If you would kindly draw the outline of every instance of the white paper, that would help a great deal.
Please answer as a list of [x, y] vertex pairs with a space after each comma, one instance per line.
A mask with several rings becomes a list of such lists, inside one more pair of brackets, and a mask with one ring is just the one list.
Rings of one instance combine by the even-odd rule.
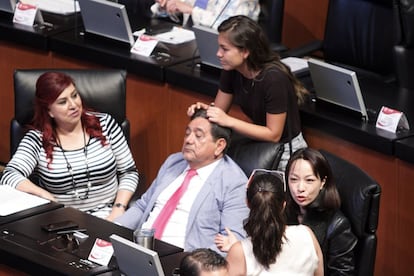
[[131, 49], [131, 52], [137, 54], [149, 57], [156, 46], [158, 42], [158, 40], [150, 36], [143, 34], [138, 37], [138, 38]]
[[92, 261], [101, 265], [107, 266], [109, 263], [114, 251], [111, 243], [107, 241], [97, 238], [95, 241], [94, 245], [89, 255], [88, 260]]
[[50, 202], [49, 200], [27, 193], [20, 191], [9, 186], [4, 185], [0, 185], [0, 216], [6, 216], [12, 214], [31, 208], [45, 204]]
[[13, 23], [16, 23], [29, 26], [33, 26], [36, 16], [38, 9], [35, 5], [25, 4], [21, 2], [18, 2], [16, 6], [13, 18]]
[[155, 36], [158, 40], [165, 43], [174, 44], [179, 44], [190, 41], [195, 40], [195, 36], [193, 31], [185, 29], [181, 27], [173, 27], [171, 31], [166, 32], [159, 34]]
[[395, 133], [399, 127], [403, 129], [409, 129], [409, 126], [408, 121], [404, 113], [400, 111], [389, 108], [390, 107], [383, 106], [378, 116], [376, 124], [376, 127], [382, 129]]
[[280, 60], [286, 65], [289, 66], [292, 72], [293, 73], [302, 71], [308, 69], [308, 64], [307, 60], [303, 58], [291, 57], [287, 57]]

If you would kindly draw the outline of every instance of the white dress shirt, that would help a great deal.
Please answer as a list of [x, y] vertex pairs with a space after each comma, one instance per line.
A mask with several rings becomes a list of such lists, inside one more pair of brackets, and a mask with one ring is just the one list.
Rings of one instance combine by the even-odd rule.
[[[197, 174], [192, 178], [186, 191], [181, 198], [176, 209], [171, 216], [164, 230], [161, 240], [179, 247], [184, 248], [185, 236], [188, 218], [190, 211], [194, 201], [205, 182], [217, 165], [219, 160], [197, 170]], [[179, 188], [183, 181], [185, 176], [190, 168], [188, 166], [159, 196], [146, 222], [142, 226], [142, 228], [151, 228], [155, 220], [158, 216], [164, 206], [177, 189]]]

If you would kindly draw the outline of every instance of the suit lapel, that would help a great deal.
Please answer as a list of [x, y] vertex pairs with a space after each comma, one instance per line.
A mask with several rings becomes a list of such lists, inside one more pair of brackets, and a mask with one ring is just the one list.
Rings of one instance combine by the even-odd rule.
[[208, 197], [205, 195], [209, 195], [213, 193], [214, 185], [212, 184], [221, 182], [221, 179], [218, 179], [223, 169], [223, 165], [220, 163], [225, 161], [223, 160], [225, 159], [221, 159], [219, 165], [218, 163], [215, 169], [206, 180], [203, 186], [199, 192], [191, 208], [188, 221], [187, 228], [186, 232], [189, 233], [196, 217], [198, 214], [200, 209], [204, 202]]

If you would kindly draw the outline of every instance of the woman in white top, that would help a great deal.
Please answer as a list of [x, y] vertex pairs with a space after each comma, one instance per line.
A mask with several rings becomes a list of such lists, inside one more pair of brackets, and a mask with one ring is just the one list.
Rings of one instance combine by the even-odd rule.
[[283, 177], [275, 173], [257, 170], [249, 180], [247, 192], [247, 202], [250, 212], [247, 222], [244, 227], [249, 237], [244, 240], [236, 242], [230, 249], [227, 256], [227, 260], [229, 264], [229, 275], [323, 275], [323, 257], [318, 243], [313, 233], [308, 227], [303, 225], [293, 226], [287, 226], [284, 213], [286, 190]]

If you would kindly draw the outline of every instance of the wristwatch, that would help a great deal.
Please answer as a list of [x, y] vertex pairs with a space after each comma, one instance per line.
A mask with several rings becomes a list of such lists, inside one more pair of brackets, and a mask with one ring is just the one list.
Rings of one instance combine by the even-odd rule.
[[115, 203], [114, 206], [118, 208], [128, 209], [127, 208], [127, 206], [121, 203]]

